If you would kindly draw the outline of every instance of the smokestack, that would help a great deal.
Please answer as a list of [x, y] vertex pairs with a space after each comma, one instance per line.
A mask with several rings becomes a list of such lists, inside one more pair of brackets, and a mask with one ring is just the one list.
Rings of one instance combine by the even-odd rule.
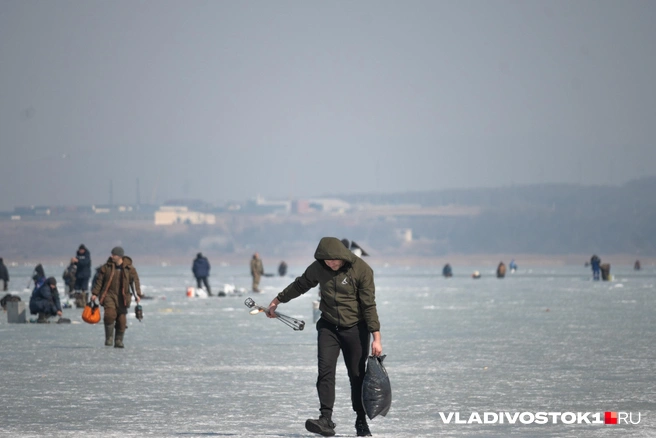
[[139, 178], [136, 178], [136, 202], [137, 206], [140, 206], [140, 185]]

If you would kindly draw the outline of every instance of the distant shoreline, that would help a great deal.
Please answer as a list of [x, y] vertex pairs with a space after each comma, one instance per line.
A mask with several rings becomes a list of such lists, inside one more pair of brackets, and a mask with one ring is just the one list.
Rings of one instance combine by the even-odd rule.
[[[363, 259], [374, 267], [385, 265], [400, 266], [441, 267], [448, 263], [454, 266], [478, 266], [482, 268], [495, 268], [501, 260], [507, 265], [514, 259], [520, 269], [527, 267], [550, 266], [583, 266], [590, 259], [591, 255], [560, 255], [518, 254], [511, 256], [500, 254], [454, 254], [441, 256], [407, 256], [373, 255]], [[134, 255], [126, 254], [132, 258], [135, 266], [191, 266], [194, 255]], [[279, 262], [283, 260], [289, 265], [307, 265], [313, 261], [313, 252], [305, 256], [292, 255], [285, 258], [260, 252], [266, 272], [276, 272]], [[609, 255], [599, 254], [603, 263], [609, 263], [613, 266], [633, 266], [636, 260], [640, 260], [642, 267], [656, 266], [656, 257], [642, 257], [625, 254], [619, 254]], [[220, 254], [209, 252], [203, 252], [213, 266], [217, 267], [224, 263], [233, 266], [243, 265], [247, 270], [251, 254]], [[70, 262], [70, 257], [46, 257], [39, 259], [32, 259], [14, 260], [10, 257], [5, 257], [4, 262], [9, 268], [25, 266], [32, 267], [39, 263], [46, 265], [60, 265], [65, 266]], [[94, 267], [105, 263], [108, 257], [98, 256], [92, 253], [92, 263]]]

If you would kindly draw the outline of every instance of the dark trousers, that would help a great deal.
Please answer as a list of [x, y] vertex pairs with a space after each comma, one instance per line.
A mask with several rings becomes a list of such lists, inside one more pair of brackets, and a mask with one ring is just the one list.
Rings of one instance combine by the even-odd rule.
[[3, 279], [2, 282], [3, 280], [3, 291], [7, 291], [8, 289], [8, 281]]
[[75, 284], [74, 285], [74, 289], [76, 290], [80, 290], [86, 292], [88, 289], [89, 278], [85, 278], [76, 278]]
[[365, 367], [368, 354], [369, 334], [365, 320], [355, 326], [348, 328], [342, 328], [331, 324], [320, 318], [316, 325], [318, 332], [318, 372], [317, 387], [320, 404], [321, 415], [331, 419], [335, 398], [335, 381], [337, 360], [341, 351], [343, 352], [345, 364], [347, 368], [351, 389], [351, 397], [353, 410], [360, 415], [364, 415], [364, 410], [361, 398], [362, 384], [365, 372]]
[[197, 286], [200, 290], [202, 288], [201, 283], [202, 282], [205, 286], [208, 293], [208, 294], [212, 292], [211, 291], [207, 277], [196, 277], [197, 282]]

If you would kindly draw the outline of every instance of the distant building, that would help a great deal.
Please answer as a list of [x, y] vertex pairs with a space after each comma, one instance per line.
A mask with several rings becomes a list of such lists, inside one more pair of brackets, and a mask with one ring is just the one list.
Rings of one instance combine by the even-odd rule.
[[210, 214], [193, 211], [191, 211], [185, 206], [163, 206], [155, 212], [155, 225], [166, 225], [185, 224], [198, 225], [203, 224], [212, 225], [216, 223], [216, 218], [214, 214]]
[[195, 211], [206, 212], [211, 209], [211, 205], [199, 199], [191, 199], [185, 198], [183, 199], [175, 199], [169, 200], [163, 203], [162, 206], [173, 207], [187, 207], [191, 211]]
[[282, 201], [266, 200], [259, 195], [254, 199], [247, 201], [240, 209], [241, 213], [260, 214], [272, 214], [279, 213], [288, 214], [291, 209], [291, 201]]
[[93, 212], [96, 214], [109, 214], [111, 211], [112, 207], [110, 206], [94, 206], [96, 205], [92, 206]]
[[31, 206], [29, 207], [16, 207], [14, 210], [14, 214], [22, 216], [49, 216], [51, 213], [51, 208], [47, 206]]
[[310, 205], [309, 201], [305, 200], [294, 200], [291, 204], [291, 212], [294, 214], [306, 214], [311, 213], [315, 211], [317, 211], [310, 207]]
[[347, 202], [340, 199], [334, 198], [317, 198], [309, 200], [309, 206], [314, 209], [321, 211], [325, 213], [332, 213], [343, 214], [351, 209], [351, 205]]
[[127, 205], [123, 204], [117, 205], [110, 205], [106, 204], [104, 205], [93, 205], [92, 210], [95, 214], [99, 214], [118, 213], [116, 214], [125, 213], [130, 213], [136, 210], [132, 205]]

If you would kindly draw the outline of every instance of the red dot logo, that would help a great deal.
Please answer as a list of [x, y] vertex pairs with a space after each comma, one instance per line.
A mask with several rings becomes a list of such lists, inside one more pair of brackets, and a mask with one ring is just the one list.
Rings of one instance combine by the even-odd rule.
[[605, 412], [605, 424], [617, 424], [618, 420], [618, 417], [617, 412]]

